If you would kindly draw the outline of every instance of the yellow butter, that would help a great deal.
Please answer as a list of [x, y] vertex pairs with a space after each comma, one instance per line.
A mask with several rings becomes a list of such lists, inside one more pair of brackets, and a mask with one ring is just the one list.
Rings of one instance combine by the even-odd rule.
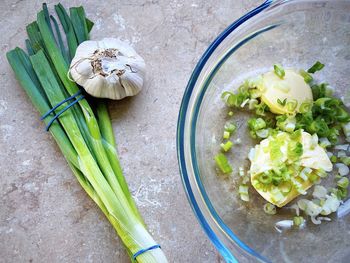
[[[308, 102], [313, 101], [312, 92], [310, 86], [305, 82], [303, 77], [296, 71], [292, 69], [285, 69], [285, 75], [282, 79], [277, 76], [274, 71], [268, 72], [262, 75], [262, 80], [261, 87], [263, 91], [261, 98], [263, 102], [269, 106], [271, 112], [278, 114], [292, 113], [299, 110], [300, 105], [304, 102]], [[298, 104], [294, 111], [288, 111], [286, 107], [277, 102], [279, 100], [283, 102], [285, 100], [296, 100]]]

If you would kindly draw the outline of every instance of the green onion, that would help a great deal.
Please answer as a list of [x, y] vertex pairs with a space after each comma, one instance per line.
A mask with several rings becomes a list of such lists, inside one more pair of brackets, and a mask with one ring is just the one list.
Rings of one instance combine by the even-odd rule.
[[[342, 163], [348, 166], [350, 166], [350, 157], [346, 156], [342, 157], [341, 156], [340, 160]], [[338, 160], [334, 161], [337, 162], [337, 161]], [[332, 159], [331, 161], [333, 162]]]
[[223, 139], [229, 139], [231, 134], [229, 133], [231, 132], [225, 131], [224, 131], [223, 135]]
[[278, 64], [275, 64], [274, 67], [274, 72], [279, 78], [283, 79], [285, 75], [285, 72], [282, 66]]
[[255, 109], [258, 104], [258, 100], [256, 99], [250, 99], [249, 101], [249, 105], [248, 106], [249, 110], [251, 110]]
[[300, 70], [299, 73], [304, 79], [305, 83], [309, 84], [310, 83], [313, 81], [313, 78], [310, 74], [303, 70]]
[[293, 99], [289, 100], [288, 100], [286, 104], [286, 109], [290, 112], [292, 112], [297, 108], [298, 104], [297, 100]]
[[248, 186], [246, 185], [240, 185], [239, 188], [239, 192], [238, 190], [241, 200], [248, 202], [249, 200]]
[[298, 227], [304, 224], [305, 220], [303, 217], [299, 216], [295, 216], [293, 219], [293, 225]]
[[319, 176], [315, 173], [312, 173], [308, 175], [308, 178], [310, 182], [314, 183], [318, 181], [319, 180]]
[[236, 131], [237, 127], [234, 123], [230, 122], [227, 122], [224, 127], [224, 130], [230, 133], [231, 134]]
[[276, 214], [276, 206], [270, 203], [266, 203], [263, 207], [264, 212], [267, 214], [272, 215]]
[[[121, 169], [115, 148], [114, 136], [106, 106], [104, 101], [99, 101], [96, 108], [92, 109], [86, 99], [82, 99], [74, 106], [70, 108], [55, 121], [49, 129], [60, 148], [78, 181], [90, 197], [95, 201], [117, 232], [131, 256], [140, 250], [156, 243], [148, 232], [132, 198]], [[38, 13], [37, 21], [26, 27], [29, 39], [26, 44], [31, 55], [30, 59], [23, 50], [17, 48], [7, 53], [7, 58], [19, 82], [28, 95], [34, 105], [42, 115], [69, 95], [76, 93], [80, 88], [67, 77], [69, 61], [75, 52], [76, 44], [88, 39], [88, 33], [91, 29], [92, 22], [86, 19], [83, 7], [71, 8], [71, 17], [68, 16], [61, 4], [55, 7], [64, 30], [71, 57], [68, 57], [64, 47], [62, 36], [60, 36], [57, 22], [51, 18], [54, 24], [55, 36], [51, 27], [50, 18], [46, 5], [43, 6], [44, 10]], [[155, 249], [138, 256], [137, 261], [146, 263], [155, 262], [165, 262], [166, 258], [160, 249]], [[48, 116], [43, 122], [48, 123], [52, 117]], [[63, 105], [57, 109], [56, 113], [65, 106]]]
[[266, 127], [266, 122], [261, 118], [252, 118], [248, 120], [248, 125], [250, 129], [250, 130], [255, 131], [262, 129]]
[[227, 159], [225, 155], [221, 153], [220, 153], [214, 157], [217, 166], [221, 171], [222, 173], [227, 174], [232, 172], [232, 168]]
[[286, 98], [282, 101], [279, 99], [277, 99], [277, 103], [281, 105], [281, 106], [285, 106], [287, 101], [287, 98]]
[[346, 177], [342, 177], [342, 178], [338, 180], [337, 185], [341, 188], [347, 188], [349, 184], [349, 179]]
[[336, 163], [337, 161], [337, 156], [334, 155], [330, 157], [330, 161], [333, 163]]
[[266, 185], [271, 183], [272, 181], [272, 173], [270, 172], [265, 172], [261, 174], [260, 175], [258, 178], [259, 182]]
[[314, 73], [323, 69], [325, 65], [318, 61], [312, 66], [312, 67], [307, 70], [308, 73]]
[[233, 111], [229, 111], [228, 114], [228, 116], [232, 117], [234, 115]]
[[312, 102], [309, 102], [308, 101], [301, 103], [301, 104], [298, 111], [301, 113], [305, 113], [309, 112], [312, 108]]
[[228, 151], [232, 148], [233, 144], [231, 141], [227, 141], [226, 143], [221, 143], [220, 145], [223, 151], [227, 152]]

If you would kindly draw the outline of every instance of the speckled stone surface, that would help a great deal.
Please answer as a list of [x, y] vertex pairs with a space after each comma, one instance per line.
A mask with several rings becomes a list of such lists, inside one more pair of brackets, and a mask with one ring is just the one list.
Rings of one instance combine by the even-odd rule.
[[[180, 178], [176, 156], [176, 128], [178, 112], [185, 86], [196, 63], [211, 41], [230, 23], [258, 4], [255, 0], [222, 1], [218, 3], [198, 1], [145, 1], [141, 0], [123, 1], [63, 1], [66, 7], [84, 4], [88, 18], [96, 22], [91, 38], [117, 37], [130, 42], [145, 59], [148, 66], [146, 84], [141, 94], [134, 98], [109, 104], [122, 165], [132, 193], [153, 236], [161, 245], [170, 262], [221, 262], [220, 257], [198, 224], [187, 201]], [[46, 133], [37, 113], [16, 81], [5, 59], [5, 52], [16, 46], [22, 46], [26, 36], [25, 25], [34, 20], [42, 2], [34, 0], [2, 0], [0, 11], [0, 46], [1, 50], [0, 61], [0, 164], [1, 172], [0, 195], [0, 262], [129, 262], [128, 258], [116, 234], [103, 215], [80, 187], [50, 135]], [[56, 1], [47, 1], [51, 9]]]

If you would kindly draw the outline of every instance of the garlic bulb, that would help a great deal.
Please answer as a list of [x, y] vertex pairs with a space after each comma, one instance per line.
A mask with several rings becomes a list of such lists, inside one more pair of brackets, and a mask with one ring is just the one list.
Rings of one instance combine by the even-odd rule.
[[118, 100], [128, 96], [134, 96], [140, 91], [143, 85], [145, 70], [145, 63], [142, 57], [137, 54], [135, 50], [126, 43], [114, 38], [105, 38], [100, 41], [85, 41], [78, 46], [75, 56], [71, 63], [69, 72], [72, 79], [86, 90], [86, 92], [95, 97], [108, 98]]

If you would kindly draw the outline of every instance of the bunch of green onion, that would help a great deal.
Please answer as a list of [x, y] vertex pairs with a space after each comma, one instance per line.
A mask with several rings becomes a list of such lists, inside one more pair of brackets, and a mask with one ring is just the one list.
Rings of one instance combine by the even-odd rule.
[[[106, 101], [101, 100], [92, 102], [85, 98], [66, 111], [50, 126], [49, 130], [59, 146], [73, 172], [81, 185], [102, 211], [115, 229], [123, 242], [132, 261], [135, 262], [134, 254], [141, 250], [157, 244], [148, 232], [132, 198], [124, 177], [122, 171], [115, 148], [116, 144], [107, 108]], [[55, 5], [55, 10], [63, 29], [67, 43], [65, 44], [58, 23], [54, 17], [49, 14], [46, 4], [43, 4], [43, 10], [37, 14], [37, 20], [27, 26], [28, 39], [25, 41], [27, 52], [18, 47], [8, 52], [7, 57], [17, 79], [31, 100], [33, 104], [42, 115], [66, 98], [78, 92], [80, 88], [67, 77], [70, 62], [75, 53], [77, 46], [82, 42], [89, 39], [89, 33], [94, 23], [86, 18], [83, 7], [74, 7], [69, 9], [69, 15], [61, 4]], [[161, 250], [157, 248], [141, 254], [136, 258], [137, 262], [167, 262], [166, 258]], [[54, 116], [50, 115], [43, 120], [47, 125]], [[63, 104], [53, 112], [57, 113], [67, 106]]]

